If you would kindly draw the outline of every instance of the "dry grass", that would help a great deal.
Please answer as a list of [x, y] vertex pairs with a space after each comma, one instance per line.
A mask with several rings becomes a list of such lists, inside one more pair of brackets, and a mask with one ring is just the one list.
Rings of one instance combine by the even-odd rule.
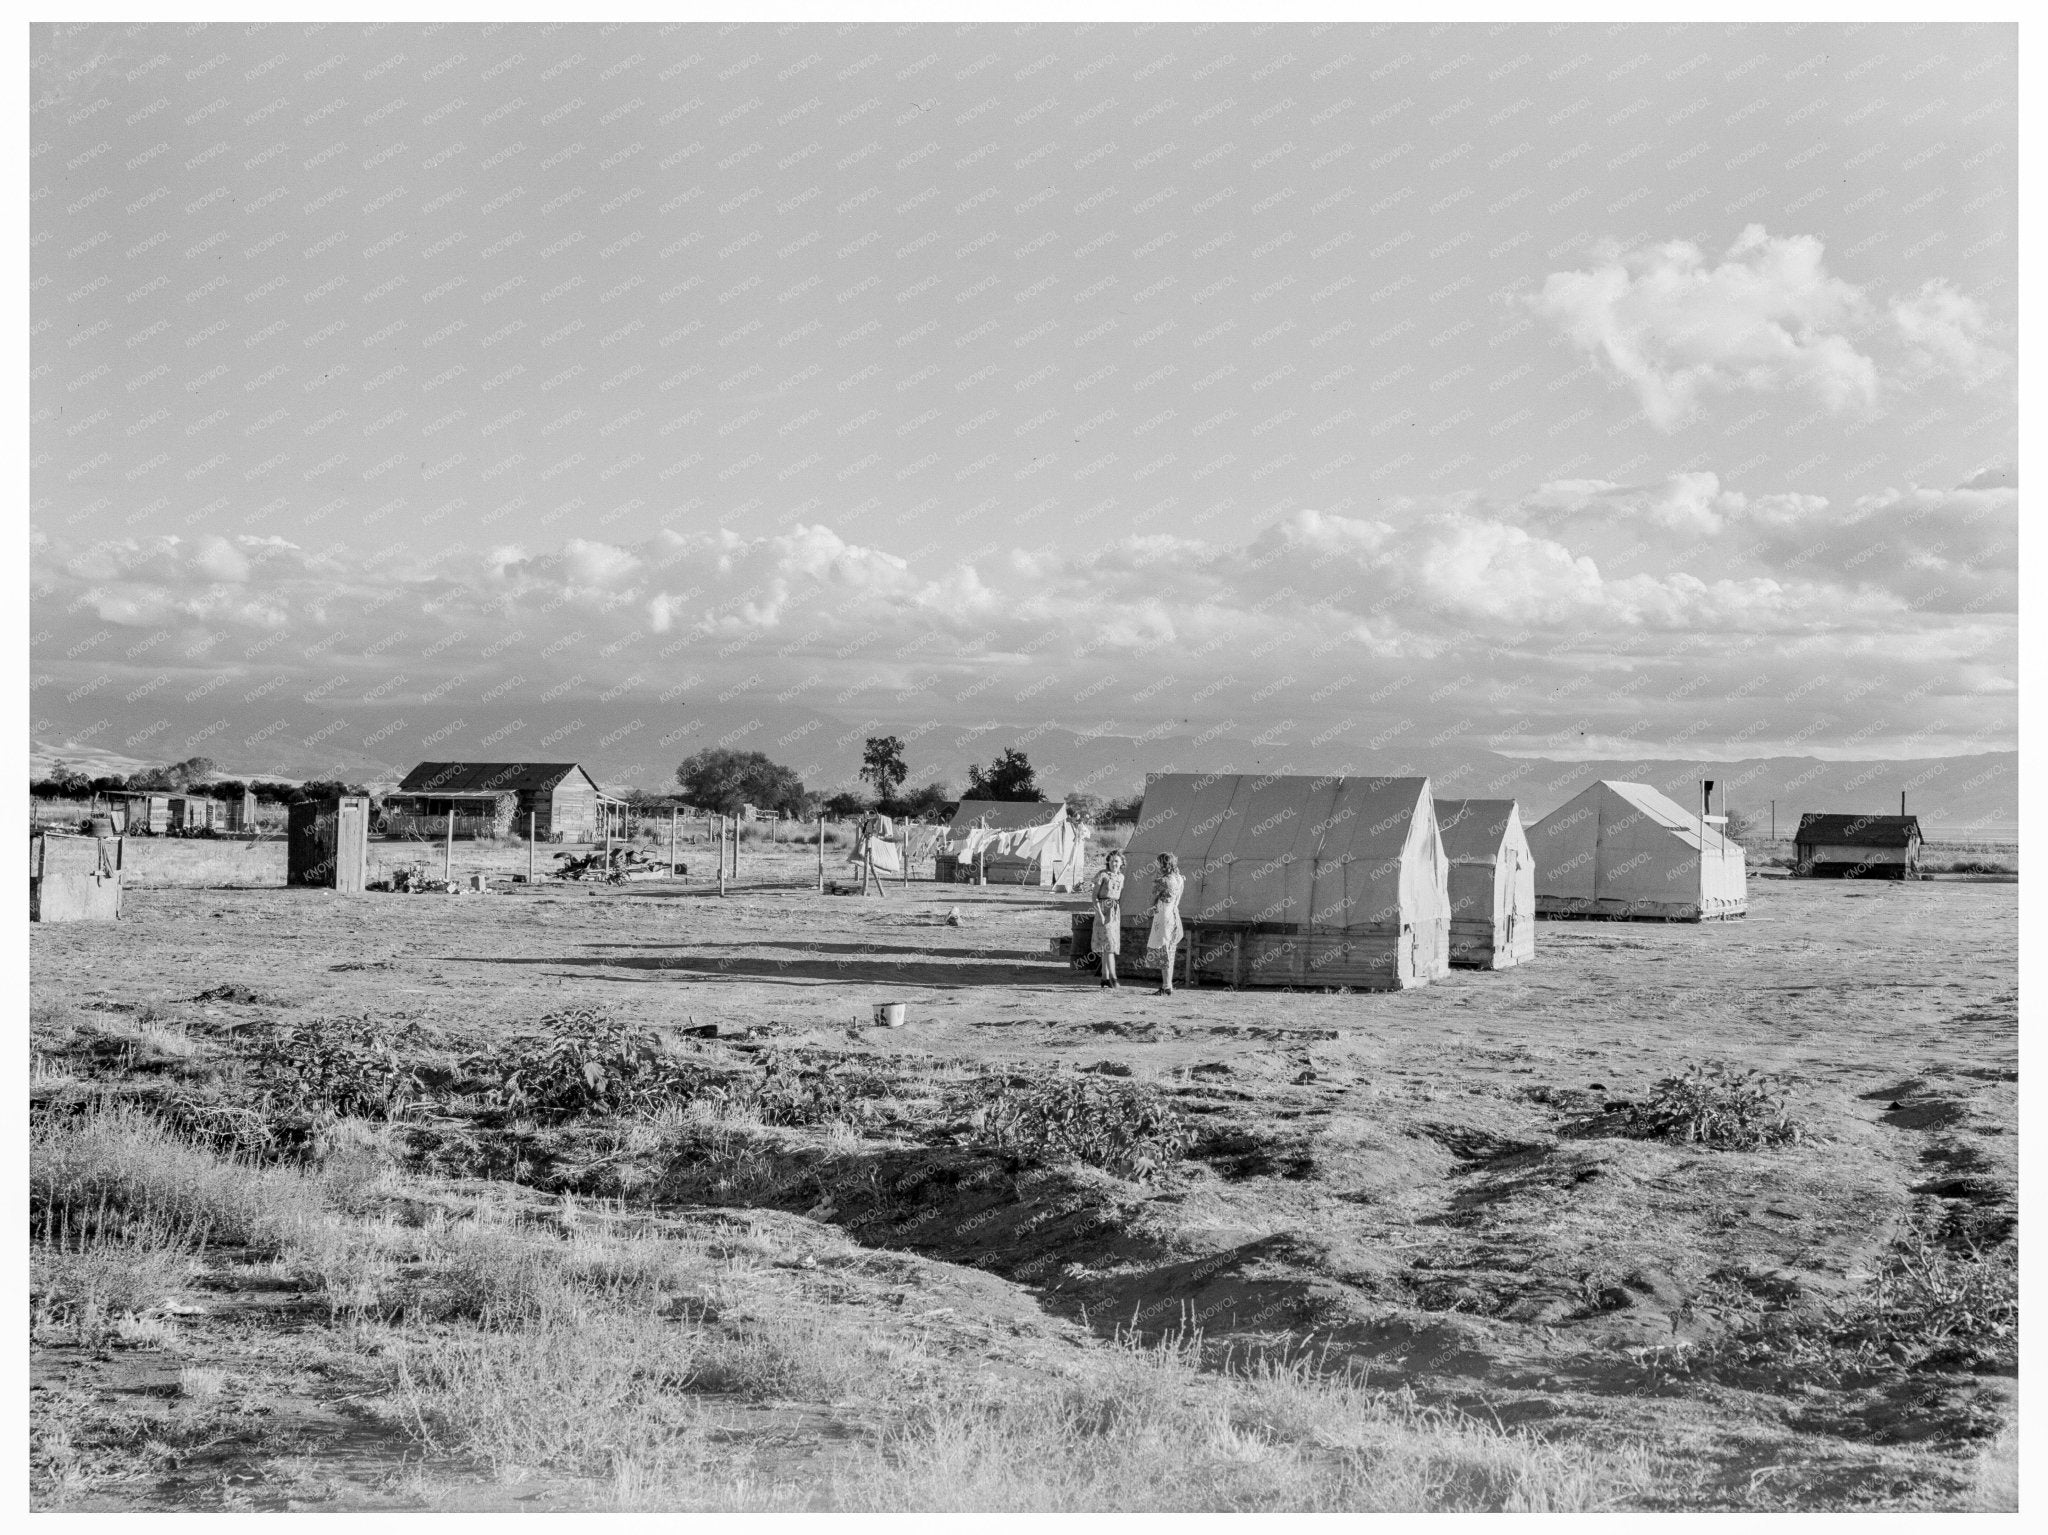
[[35, 1127], [31, 1135], [30, 1197], [32, 1222], [47, 1231], [116, 1238], [144, 1228], [191, 1244], [232, 1244], [279, 1250], [300, 1238], [325, 1203], [317, 1177], [294, 1168], [257, 1166], [226, 1160], [174, 1135], [158, 1118], [127, 1106], [111, 1106]]
[[[1414, 1406], [1351, 1379], [1326, 1377], [1307, 1360], [1205, 1371], [1193, 1344], [1089, 1351], [1071, 1383], [967, 1388], [915, 1330], [877, 1328], [775, 1225], [693, 1236], [579, 1216], [569, 1205], [548, 1225], [511, 1218], [502, 1205], [386, 1200], [315, 1173], [235, 1162], [180, 1140], [159, 1122], [128, 1109], [102, 1109], [34, 1132], [30, 1194], [43, 1234], [35, 1252], [36, 1325], [100, 1345], [163, 1346], [172, 1338], [162, 1305], [193, 1277], [201, 1242], [257, 1246], [326, 1301], [335, 1324], [380, 1354], [390, 1388], [384, 1409], [432, 1454], [483, 1464], [510, 1481], [543, 1471], [580, 1480], [594, 1502], [639, 1508], [1076, 1509], [1591, 1509], [1624, 1504], [1646, 1485], [1646, 1459], [1628, 1450], [1569, 1451]], [[765, 1474], [721, 1438], [739, 1400], [833, 1404], [884, 1428], [797, 1485]], [[180, 1395], [202, 1404], [223, 1394], [220, 1372], [194, 1368], [180, 1378]]]
[[939, 1402], [923, 1404], [877, 1454], [850, 1469], [835, 1488], [835, 1501], [847, 1508], [965, 1511], [1585, 1511], [1621, 1507], [1651, 1487], [1651, 1464], [1642, 1451], [1559, 1447], [1450, 1414], [1424, 1411], [1350, 1379], [1325, 1377], [1306, 1359], [1220, 1374], [1201, 1371], [1192, 1341], [1117, 1352], [1081, 1383], [968, 1407]]

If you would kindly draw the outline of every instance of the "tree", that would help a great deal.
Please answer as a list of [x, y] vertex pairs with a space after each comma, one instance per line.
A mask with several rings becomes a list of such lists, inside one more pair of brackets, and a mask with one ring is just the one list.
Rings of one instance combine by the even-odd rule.
[[897, 803], [903, 816], [916, 820], [949, 819], [958, 803], [952, 798], [948, 786], [942, 783], [934, 782], [900, 796]]
[[363, 797], [369, 794], [365, 786], [338, 780], [311, 780], [300, 783], [290, 790], [289, 797], [291, 801], [321, 801], [347, 796]]
[[676, 778], [689, 802], [701, 808], [723, 814], [735, 813], [747, 803], [764, 810], [782, 810], [801, 817], [809, 802], [805, 787], [793, 770], [775, 763], [758, 751], [738, 751], [725, 748], [708, 748], [693, 755], [677, 766]]
[[216, 765], [213, 759], [203, 756], [195, 756], [173, 764], [166, 771], [178, 787], [196, 787], [204, 784], [216, 773]]
[[1025, 754], [1015, 748], [1007, 748], [991, 763], [986, 773], [977, 765], [970, 765], [968, 798], [1015, 802], [1040, 802], [1044, 797], [1035, 781], [1035, 774]]
[[1139, 822], [1143, 800], [1142, 794], [1119, 800], [1111, 800], [1106, 803], [1098, 825], [1135, 825]]
[[866, 799], [855, 793], [841, 791], [833, 794], [823, 800], [821, 807], [823, 814], [835, 820], [857, 819], [866, 814], [870, 806]]
[[85, 798], [93, 792], [93, 781], [80, 771], [59, 759], [46, 777], [30, 784], [31, 793], [38, 796], [60, 798]]
[[1108, 806], [1108, 802], [1096, 795], [1078, 791], [1071, 791], [1064, 796], [1064, 803], [1070, 819], [1081, 824], [1092, 825], [1101, 824], [1102, 817]]
[[1747, 846], [1766, 840], [1761, 819], [1752, 812], [1733, 811], [1728, 814], [1723, 830], [1728, 840]]
[[904, 743], [892, 735], [866, 738], [860, 777], [874, 785], [878, 802], [887, 808], [891, 805], [897, 788], [907, 777], [908, 770], [904, 760]]

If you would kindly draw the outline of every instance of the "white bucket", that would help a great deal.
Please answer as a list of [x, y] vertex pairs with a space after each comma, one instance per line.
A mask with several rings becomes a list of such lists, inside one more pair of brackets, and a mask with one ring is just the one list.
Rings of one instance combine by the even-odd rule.
[[902, 1027], [905, 1021], [906, 1004], [899, 1002], [875, 1004], [873, 1014], [875, 1027], [890, 1028]]

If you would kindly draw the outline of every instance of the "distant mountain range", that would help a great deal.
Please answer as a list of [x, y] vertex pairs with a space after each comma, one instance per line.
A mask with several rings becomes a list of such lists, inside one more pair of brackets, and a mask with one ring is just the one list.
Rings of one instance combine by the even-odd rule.
[[682, 757], [711, 744], [757, 749], [793, 767], [812, 786], [842, 786], [854, 775], [865, 735], [891, 733], [905, 739], [913, 784], [936, 780], [963, 788], [969, 762], [985, 763], [1007, 746], [1025, 750], [1049, 795], [1078, 789], [1112, 799], [1139, 792], [1147, 773], [1218, 771], [1427, 775], [1444, 796], [1515, 798], [1533, 821], [1600, 777], [1648, 782], [1690, 808], [1699, 803], [1701, 781], [1715, 780], [1714, 809], [1753, 813], [1787, 837], [1805, 811], [1897, 813], [1900, 794], [1929, 831], [2013, 841], [2018, 823], [2018, 755], [2015, 751], [1911, 760], [1830, 761], [1809, 757], [1564, 760], [1508, 756], [1469, 747], [1429, 744], [1410, 734], [1381, 744], [1342, 737], [1317, 742], [1251, 741], [1211, 730], [1152, 730], [1139, 735], [992, 719], [966, 727], [917, 719], [915, 706], [866, 719], [757, 700], [684, 711], [655, 725], [636, 712], [634, 699], [586, 700], [546, 731], [526, 725], [512, 709], [457, 709], [455, 719], [395, 719], [392, 709], [333, 708], [288, 729], [240, 720], [200, 741], [164, 736], [161, 755], [130, 755], [79, 742], [32, 741], [31, 776], [41, 776], [60, 758], [90, 773], [128, 773], [202, 752], [215, 757], [227, 777], [286, 779], [341, 777], [388, 789], [418, 760], [577, 760], [610, 788], [666, 786]]

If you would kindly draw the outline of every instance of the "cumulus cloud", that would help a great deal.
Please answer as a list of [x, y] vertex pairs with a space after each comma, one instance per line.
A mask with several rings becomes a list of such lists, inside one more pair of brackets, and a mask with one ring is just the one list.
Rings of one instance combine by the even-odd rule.
[[1895, 297], [1890, 303], [1890, 315], [1914, 365], [1923, 372], [1952, 374], [1972, 389], [2005, 371], [2012, 359], [1993, 342], [1989, 318], [1981, 304], [1945, 282], [1934, 279], [1912, 294]]
[[[1842, 506], [1795, 491], [1747, 494], [1697, 470], [1644, 484], [1561, 480], [1511, 500], [1471, 495], [1383, 502], [1367, 514], [1299, 509], [1247, 533], [1150, 535], [932, 560], [866, 545], [821, 524], [751, 538], [729, 530], [666, 531], [630, 544], [575, 537], [552, 549], [500, 546], [456, 552], [427, 571], [398, 555], [311, 551], [283, 540], [162, 538], [79, 546], [45, 536], [31, 541], [43, 664], [68, 692], [128, 649], [188, 672], [296, 669], [306, 691], [341, 673], [349, 684], [324, 700], [440, 710], [466, 696], [501, 698], [530, 717], [543, 698], [610, 694], [767, 696], [786, 707], [981, 715], [999, 701], [1094, 697], [1104, 676], [1136, 699], [1101, 694], [1102, 716], [1183, 711], [1190, 696], [1238, 721], [1368, 718], [1360, 694], [1430, 699], [1411, 719], [1446, 714], [1471, 726], [1523, 709], [1579, 713], [1573, 691], [1592, 675], [1711, 677], [1740, 723], [1814, 675], [1884, 677], [1891, 696], [1968, 677], [1982, 708], [2006, 708], [2017, 492], [2009, 487], [1909, 488]], [[1614, 705], [1644, 731], [1688, 704]]]
[[1878, 366], [1850, 337], [1867, 323], [1869, 306], [1860, 289], [1826, 272], [1821, 241], [1809, 236], [1773, 238], [1759, 225], [1750, 225], [1715, 265], [1692, 243], [1679, 240], [1627, 251], [1611, 244], [1596, 252], [1598, 264], [1588, 271], [1552, 273], [1529, 303], [1601, 366], [1635, 390], [1647, 419], [1664, 431], [1677, 427], [1709, 394], [1808, 392], [1832, 411], [1853, 411], [1877, 403]]

